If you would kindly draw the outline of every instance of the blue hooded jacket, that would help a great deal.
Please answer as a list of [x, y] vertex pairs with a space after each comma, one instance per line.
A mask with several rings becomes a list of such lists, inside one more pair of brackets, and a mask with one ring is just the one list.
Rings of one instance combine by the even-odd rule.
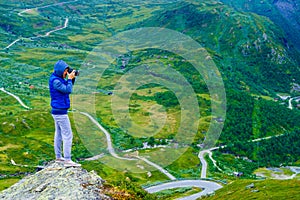
[[54, 66], [54, 71], [51, 75], [49, 81], [49, 85], [51, 100], [51, 106], [52, 108], [51, 113], [55, 115], [58, 115], [67, 114], [67, 112], [70, 107], [70, 100], [69, 95], [72, 91], [73, 84], [71, 79], [66, 80], [63, 78], [63, 74], [64, 70], [69, 66], [63, 60], [59, 60]]

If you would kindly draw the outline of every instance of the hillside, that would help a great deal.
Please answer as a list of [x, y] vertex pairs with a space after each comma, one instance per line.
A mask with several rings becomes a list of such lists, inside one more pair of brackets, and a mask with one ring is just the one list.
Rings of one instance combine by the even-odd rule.
[[288, 46], [293, 49], [294, 48], [299, 51], [300, 49], [299, 35], [300, 31], [300, 19], [298, 14], [300, 10], [300, 2], [296, 0], [287, 0], [289, 1], [281, 0], [270, 0], [262, 1], [259, 3], [249, 3], [246, 1], [241, 1], [221, 0], [225, 3], [240, 11], [257, 13], [258, 14], [270, 18], [273, 22], [279, 26], [284, 30], [287, 37], [292, 43], [288, 43]]
[[[48, 80], [54, 64], [59, 59], [63, 59], [72, 67], [81, 71], [76, 80], [69, 116], [71, 120], [74, 137], [72, 152], [74, 160], [79, 161], [85, 169], [93, 170], [114, 187], [118, 187], [146, 199], [144, 188], [173, 180], [190, 179], [200, 179], [203, 162], [199, 156], [206, 146], [202, 143], [209, 139], [209, 131], [219, 133], [215, 128], [223, 127], [221, 134], [213, 141], [216, 148], [207, 150], [212, 156], [203, 156], [208, 163], [206, 178], [228, 184], [214, 198], [225, 198], [231, 185], [238, 194], [243, 192], [244, 185], [254, 182], [265, 195], [269, 189], [263, 188], [262, 184], [270, 184], [275, 188], [283, 186], [287, 183], [297, 184], [297, 178], [286, 182], [268, 180], [257, 182], [256, 172], [267, 167], [300, 166], [299, 147], [300, 114], [299, 107], [300, 63], [297, 39], [298, 7], [297, 1], [265, 1], [251, 4], [244, 1], [179, 1], [154, 0], [142, 2], [134, 0], [126, 1], [113, 0], [102, 2], [95, 0], [17, 2], [11, 0], [0, 3], [1, 14], [0, 19], [0, 89], [0, 190], [5, 189], [25, 176], [35, 172], [35, 168], [11, 165], [11, 158], [18, 164], [41, 165], [53, 160], [53, 120], [50, 114]], [[191, 194], [199, 192], [200, 188], [189, 187], [178, 190], [167, 190], [156, 196], [148, 195], [148, 199], [182, 197], [182, 193]], [[16, 95], [24, 102], [24, 106], [4, 90]], [[243, 172], [242, 180], [236, 179], [235, 172]], [[274, 197], [287, 194], [280, 193], [270, 190]], [[296, 187], [286, 187], [287, 191], [294, 191]], [[254, 197], [260, 198], [261, 193], [253, 193]], [[195, 67], [196, 62], [204, 72]], [[224, 91], [227, 95], [215, 92]], [[292, 194], [297, 197], [297, 192]]]
[[204, 1], [200, 3], [195, 2], [191, 3], [184, 2], [176, 5], [174, 9], [163, 12], [154, 17], [139, 23], [138, 26], [152, 26], [158, 22], [158, 26], [169, 28], [182, 32], [190, 36], [196, 40], [211, 53], [222, 74], [224, 82], [228, 88], [247, 90], [251, 92], [270, 95], [274, 95], [274, 92], [288, 92], [290, 89], [290, 84], [298, 79], [299, 75], [299, 64], [297, 58], [298, 53], [287, 47], [294, 42], [283, 32], [281, 28], [266, 18], [252, 13], [244, 13], [236, 11], [231, 7], [217, 2]]
[[251, 199], [268, 199], [272, 200], [279, 199], [296, 199], [300, 198], [299, 193], [295, 192], [299, 189], [299, 181], [293, 180], [286, 180], [284, 181], [274, 180], [254, 181], [248, 180], [243, 180], [239, 181], [236, 181], [223, 188], [216, 192], [215, 196], [202, 198], [201, 199], [209, 200], [224, 199], [238, 200], [242, 198], [246, 200]]

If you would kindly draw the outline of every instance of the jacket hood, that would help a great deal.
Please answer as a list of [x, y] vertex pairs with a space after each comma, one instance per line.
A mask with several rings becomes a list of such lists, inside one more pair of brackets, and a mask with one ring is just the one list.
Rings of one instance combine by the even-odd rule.
[[54, 66], [54, 73], [59, 76], [62, 77], [63, 75], [64, 70], [68, 67], [68, 64], [62, 60], [59, 60], [59, 62], [58, 60]]

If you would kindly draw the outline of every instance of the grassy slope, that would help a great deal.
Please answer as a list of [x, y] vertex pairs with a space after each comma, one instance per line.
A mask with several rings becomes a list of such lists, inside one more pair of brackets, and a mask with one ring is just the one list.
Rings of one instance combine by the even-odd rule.
[[[213, 200], [226, 199], [235, 200], [246, 199], [244, 200], [253, 199], [268, 199], [272, 200], [281, 199], [300, 199], [300, 193], [299, 191], [300, 187], [300, 180], [283, 180], [285, 181], [277, 180], [265, 180], [261, 181], [245, 180], [237, 180], [225, 186], [221, 189], [217, 191], [212, 197], [200, 198], [202, 199]], [[254, 188], [247, 189], [246, 187], [253, 183], [254, 184]]]
[[269, 0], [259, 3], [250, 3], [244, 0], [239, 1], [227, 0], [220, 0], [223, 2], [231, 6], [240, 11], [257, 13], [258, 14], [269, 18], [276, 24], [282, 28], [285, 32], [289, 41], [284, 41], [290, 43], [289, 46], [296, 49], [300, 50], [299, 33], [299, 19], [300, 19], [298, 14], [300, 9], [299, 3], [296, 1], [287, 1], [281, 0], [277, 1]]
[[297, 62], [292, 56], [294, 52], [290, 51], [282, 40], [285, 36], [282, 30], [271, 21], [266, 18], [250, 13], [237, 12], [233, 9], [221, 3], [212, 3], [208, 1], [204, 1], [200, 3], [193, 2], [194, 4], [183, 3], [171, 10], [165, 11], [160, 14], [142, 22], [138, 26], [152, 26], [159, 20], [161, 26], [177, 30], [191, 36], [195, 39], [202, 45], [214, 56], [214, 60], [221, 71], [224, 80], [227, 88], [232, 87], [257, 93], [271, 92], [268, 95], [275, 91], [289, 91], [289, 85], [294, 78], [298, 77], [299, 71]]

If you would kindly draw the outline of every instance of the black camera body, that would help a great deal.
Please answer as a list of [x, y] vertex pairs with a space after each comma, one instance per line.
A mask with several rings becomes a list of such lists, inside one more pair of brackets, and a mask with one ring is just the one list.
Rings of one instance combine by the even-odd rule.
[[68, 71], [68, 73], [71, 73], [73, 70], [75, 71], [75, 76], [79, 76], [79, 70], [74, 70], [75, 69], [69, 68]]

